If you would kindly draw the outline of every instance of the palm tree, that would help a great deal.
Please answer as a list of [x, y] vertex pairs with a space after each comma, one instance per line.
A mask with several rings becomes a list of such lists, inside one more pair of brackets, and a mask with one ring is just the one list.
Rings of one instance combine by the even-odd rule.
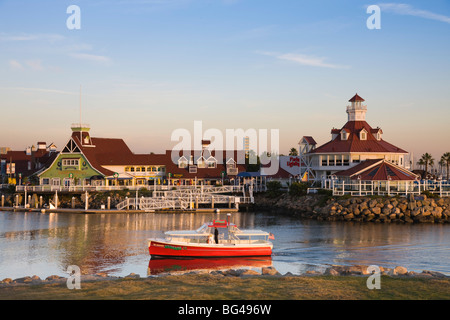
[[295, 148], [291, 148], [289, 152], [289, 155], [292, 156], [298, 156], [298, 150]]
[[446, 167], [446, 174], [447, 180], [449, 180], [450, 174], [449, 170], [450, 168], [450, 152], [447, 152], [442, 155], [441, 160], [444, 164]]
[[418, 164], [420, 165], [424, 165], [425, 169], [425, 178], [428, 173], [428, 166], [433, 166], [434, 162], [434, 160], [431, 154], [427, 153], [426, 153], [422, 155], [422, 156], [419, 160]]

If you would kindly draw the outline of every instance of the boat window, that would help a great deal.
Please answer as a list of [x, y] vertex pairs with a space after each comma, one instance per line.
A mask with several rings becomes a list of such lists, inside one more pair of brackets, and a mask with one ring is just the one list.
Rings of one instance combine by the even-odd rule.
[[198, 233], [202, 233], [206, 232], [207, 227], [208, 228], [207, 224], [204, 224], [195, 231]]

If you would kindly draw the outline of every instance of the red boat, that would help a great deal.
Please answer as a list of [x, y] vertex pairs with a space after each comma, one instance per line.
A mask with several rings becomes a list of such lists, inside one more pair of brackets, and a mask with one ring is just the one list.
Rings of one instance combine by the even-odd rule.
[[[272, 234], [259, 230], [239, 230], [236, 225], [225, 220], [215, 220], [212, 222], [206, 223], [196, 230], [174, 231], [169, 231], [165, 232], [165, 239], [148, 239], [149, 254], [152, 256], [169, 257], [222, 257], [257, 256], [271, 256], [273, 245], [269, 240], [274, 238]], [[215, 237], [215, 230], [219, 234]]]

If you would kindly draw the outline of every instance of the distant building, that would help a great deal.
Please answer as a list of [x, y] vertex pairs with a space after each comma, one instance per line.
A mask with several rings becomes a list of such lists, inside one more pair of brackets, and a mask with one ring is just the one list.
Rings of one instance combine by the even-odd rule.
[[145, 186], [157, 184], [173, 184], [214, 183], [223, 179], [233, 179], [240, 172], [245, 170], [245, 166], [237, 163], [240, 156], [243, 160], [244, 156], [235, 151], [225, 151], [209, 150], [210, 141], [202, 140], [202, 150], [195, 150], [187, 153], [167, 151], [162, 154], [134, 154], [122, 139], [112, 138], [104, 138], [90, 137], [90, 126], [76, 124], [71, 127], [72, 135], [59, 155], [48, 168], [39, 174], [40, 185], [47, 185], [68, 187], [73, 186]]
[[1, 182], [5, 184], [22, 184], [26, 182], [30, 182], [30, 178], [46, 168], [53, 160], [57, 155], [56, 148], [47, 149], [45, 142], [38, 142], [36, 148], [34, 145], [28, 147], [24, 150], [18, 151], [11, 150], [10, 148], [4, 148], [5, 153], [0, 154], [0, 168]]
[[305, 158], [308, 165], [308, 169], [311, 173], [309, 180], [319, 181], [328, 178], [338, 172], [349, 169], [367, 160], [378, 159], [382, 159], [395, 165], [401, 168], [405, 168], [408, 152], [390, 143], [383, 139], [383, 131], [380, 127], [372, 128], [366, 121], [367, 106], [363, 105], [364, 99], [357, 94], [348, 101], [352, 104], [346, 107], [346, 111], [348, 115], [348, 120], [346, 124], [339, 129], [335, 128], [331, 129], [331, 140], [321, 146], [312, 148], [303, 153], [300, 149], [301, 156]]

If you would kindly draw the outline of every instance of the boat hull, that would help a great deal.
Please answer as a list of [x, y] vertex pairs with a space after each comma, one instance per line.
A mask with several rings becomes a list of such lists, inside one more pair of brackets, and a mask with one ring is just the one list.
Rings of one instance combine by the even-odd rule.
[[160, 240], [148, 240], [149, 253], [151, 256], [172, 257], [235, 257], [258, 256], [270, 256], [272, 253], [272, 243], [256, 244], [191, 244], [168, 242]]

